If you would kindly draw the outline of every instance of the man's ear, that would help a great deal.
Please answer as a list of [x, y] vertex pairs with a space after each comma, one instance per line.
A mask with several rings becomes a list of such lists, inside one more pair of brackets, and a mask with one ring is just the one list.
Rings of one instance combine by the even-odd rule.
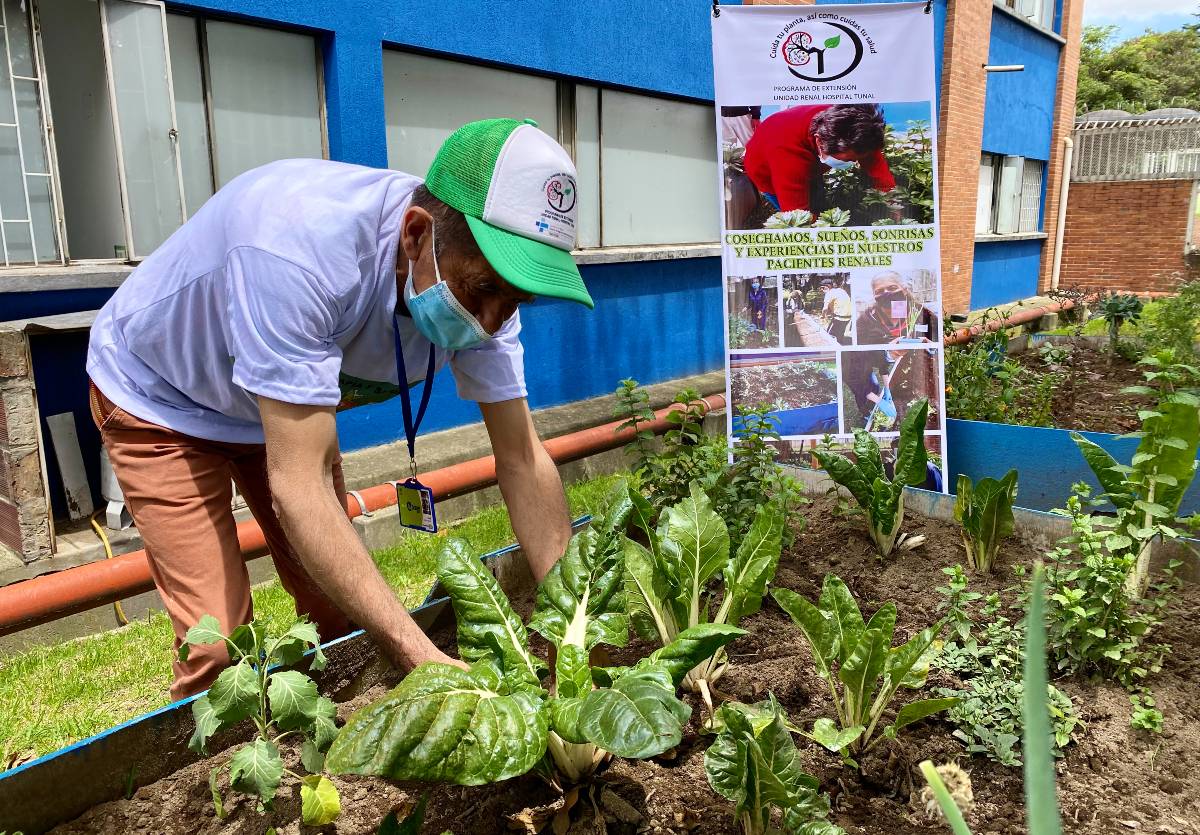
[[406, 210], [401, 220], [400, 239], [400, 247], [406, 260], [417, 261], [423, 251], [425, 238], [432, 234], [433, 219], [428, 211], [420, 207], [413, 206]]

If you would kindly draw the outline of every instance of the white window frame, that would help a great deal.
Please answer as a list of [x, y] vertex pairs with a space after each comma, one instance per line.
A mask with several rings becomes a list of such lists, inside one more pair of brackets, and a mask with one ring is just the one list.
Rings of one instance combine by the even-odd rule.
[[[1042, 206], [1046, 165], [1044, 161], [1024, 157], [983, 152], [981, 156], [979, 189], [977, 201], [975, 236], [985, 238], [1034, 235], [1042, 233]], [[990, 177], [985, 173], [990, 166], [992, 173]]]

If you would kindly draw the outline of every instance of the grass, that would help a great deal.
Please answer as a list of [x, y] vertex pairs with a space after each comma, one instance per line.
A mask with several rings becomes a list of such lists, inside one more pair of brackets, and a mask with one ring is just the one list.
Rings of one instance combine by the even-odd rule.
[[[35, 647], [0, 660], [0, 770], [75, 742], [169, 703], [173, 633], [168, 617], [160, 611], [120, 629], [53, 645]], [[380, 570], [407, 606], [420, 605], [433, 581], [435, 558], [444, 538], [406, 530], [397, 545], [373, 554]], [[515, 539], [504, 506], [489, 508], [451, 527], [454, 535], [466, 539], [480, 555], [511, 543]], [[286, 627], [295, 615], [291, 598], [275, 580], [252, 589], [256, 618], [266, 621], [273, 632]], [[617, 477], [606, 477], [571, 485], [566, 492], [574, 516], [598, 510]]]

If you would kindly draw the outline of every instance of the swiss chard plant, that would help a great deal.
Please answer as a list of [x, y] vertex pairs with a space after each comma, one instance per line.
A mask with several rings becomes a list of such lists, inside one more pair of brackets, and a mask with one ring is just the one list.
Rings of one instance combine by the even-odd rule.
[[978, 571], [990, 574], [1001, 542], [1012, 534], [1014, 526], [1013, 507], [1017, 486], [1018, 471], [1010, 470], [1002, 479], [984, 478], [974, 485], [966, 474], [959, 474], [954, 516], [961, 526], [961, 533], [969, 564]]
[[872, 434], [860, 429], [855, 431], [853, 450], [855, 461], [835, 451], [816, 449], [813, 453], [832, 480], [848, 490], [864, 511], [867, 518], [869, 536], [882, 557], [888, 557], [896, 547], [903, 549], [914, 547], [924, 541], [924, 537], [911, 537], [900, 533], [904, 518], [904, 487], [923, 484], [926, 480], [928, 456], [924, 442], [924, 433], [928, 412], [928, 400], [922, 399], [909, 409], [901, 425], [899, 444], [891, 479], [887, 476], [878, 443]]
[[[780, 556], [784, 516], [778, 504], [770, 501], [758, 507], [754, 520], [736, 550], [731, 549], [729, 530], [700, 486], [694, 482], [689, 497], [664, 512], [656, 526], [652, 521], [652, 507], [638, 492], [631, 492], [634, 521], [645, 533], [648, 547], [628, 538], [623, 546], [627, 600], [632, 625], [641, 637], [669, 646], [689, 631], [713, 626], [734, 627], [745, 617], [759, 611], [768, 583], [773, 579]], [[729, 661], [722, 646], [685, 674], [684, 687], [699, 692], [712, 710], [712, 686], [721, 678]], [[721, 594], [719, 606], [715, 601], [719, 590]]]
[[[768, 701], [751, 706], [731, 702], [721, 705], [715, 718], [721, 730], [704, 755], [705, 772], [714, 791], [734, 803], [734, 815], [743, 835], [766, 835], [772, 833], [791, 835], [842, 835], [843, 829], [825, 820], [830, 810], [828, 798], [819, 793], [819, 782], [804, 771], [800, 754], [792, 740], [788, 720], [772, 696]], [[772, 811], [777, 809], [781, 827], [772, 827]]]
[[[262, 810], [269, 809], [285, 775], [300, 783], [303, 822], [311, 826], [331, 823], [340, 814], [340, 799], [335, 785], [321, 774], [327, 749], [338, 733], [335, 723], [336, 709], [331, 700], [318, 694], [317, 685], [301, 671], [278, 668], [296, 664], [310, 648], [314, 651], [309, 665], [312, 670], [323, 669], [325, 662], [315, 625], [301, 619], [279, 636], [269, 636], [264, 625], [257, 621], [236, 627], [230, 635], [224, 635], [216, 618], [206, 615], [187, 632], [178, 653], [181, 660], [186, 660], [192, 646], [220, 643], [226, 644], [233, 664], [220, 674], [207, 692], [191, 703], [196, 728], [189, 742], [190, 749], [203, 754], [208, 739], [220, 730], [250, 718], [258, 731], [254, 740], [238, 749], [229, 760], [229, 782], [234, 789], [257, 796]], [[301, 762], [309, 774], [304, 777], [284, 767], [278, 743], [291, 735], [302, 738]], [[214, 769], [209, 782], [219, 814], [222, 807]]]
[[1200, 399], [1190, 391], [1180, 389], [1172, 382], [1181, 373], [1165, 358], [1150, 358], [1151, 371], [1146, 373], [1148, 386], [1131, 387], [1125, 391], [1138, 394], [1157, 394], [1158, 402], [1154, 409], [1139, 411], [1142, 429], [1130, 435], [1141, 440], [1129, 464], [1120, 464], [1106, 450], [1075, 432], [1072, 437], [1104, 491], [1098, 498], [1110, 502], [1117, 510], [1111, 522], [1094, 520], [1097, 526], [1107, 526], [1109, 530], [1104, 546], [1117, 558], [1130, 558], [1132, 566], [1126, 586], [1129, 596], [1138, 598], [1145, 594], [1149, 583], [1151, 547], [1156, 540], [1179, 538], [1181, 526], [1176, 517], [1184, 494], [1195, 477], [1197, 449], [1200, 445]]
[[599, 645], [624, 646], [628, 638], [621, 542], [632, 503], [623, 485], [605, 518], [572, 539], [567, 551], [540, 586], [530, 626], [557, 649], [553, 680], [544, 663], [529, 650], [527, 629], [487, 568], [460, 540], [451, 540], [438, 557], [438, 576], [448, 591], [456, 615], [459, 653], [470, 669], [436, 663], [420, 665], [386, 696], [353, 715], [329, 753], [328, 766], [333, 773], [370, 774], [405, 780], [443, 781], [477, 786], [514, 777], [535, 769], [560, 790], [585, 781], [612, 755], [636, 759], [658, 755], [678, 744], [692, 710], [675, 696], [676, 688], [689, 669], [744, 631], [711, 623], [681, 633], [674, 642], [626, 668], [591, 668], [588, 652]]
[[894, 738], [903, 727], [958, 704], [957, 698], [938, 698], [913, 701], [898, 708], [891, 722], [885, 724], [892, 702], [901, 688], [918, 689], [925, 685], [932, 659], [936, 654], [940, 626], [926, 628], [901, 645], [892, 647], [897, 613], [894, 603], [885, 603], [866, 621], [848, 588], [840, 578], [827, 574], [816, 605], [790, 589], [775, 588], [771, 595], [796, 623], [810, 645], [818, 676], [827, 683], [836, 711], [836, 722], [827, 718], [818, 719], [809, 736], [823, 746], [846, 756], [864, 753], [885, 738]]

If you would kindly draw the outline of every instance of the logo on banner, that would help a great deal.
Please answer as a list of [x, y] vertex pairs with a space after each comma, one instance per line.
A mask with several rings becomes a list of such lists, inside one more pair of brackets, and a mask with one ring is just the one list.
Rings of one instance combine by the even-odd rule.
[[[852, 27], [834, 20], [810, 20], [796, 20], [778, 36], [781, 40], [778, 52], [792, 75], [807, 81], [822, 82], [833, 81], [844, 77], [854, 71], [861, 61], [864, 53], [863, 41], [858, 32]], [[793, 28], [802, 25], [803, 29]]]
[[569, 175], [561, 174], [549, 179], [546, 184], [546, 195], [549, 206], [558, 212], [569, 213], [574, 207], [576, 200], [576, 186], [574, 181]]

